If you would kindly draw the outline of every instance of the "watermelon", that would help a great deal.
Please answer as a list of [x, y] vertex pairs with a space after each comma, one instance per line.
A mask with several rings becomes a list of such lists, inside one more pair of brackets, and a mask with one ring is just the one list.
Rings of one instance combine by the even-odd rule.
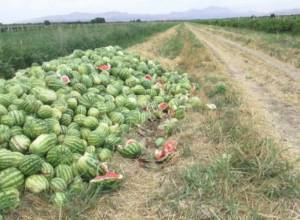
[[125, 120], [125, 118], [122, 113], [118, 112], [111, 112], [109, 115], [110, 118], [113, 123], [118, 124], [123, 124]]
[[3, 115], [1, 118], [1, 124], [11, 127], [15, 125], [15, 120], [13, 116], [8, 114], [7, 115]]
[[5, 115], [8, 113], [7, 108], [4, 106], [0, 104], [0, 116]]
[[53, 204], [59, 207], [65, 206], [64, 205], [67, 201], [67, 197], [65, 193], [61, 192], [55, 192], [51, 199]]
[[48, 131], [49, 131], [47, 123], [45, 121], [38, 119], [31, 118], [27, 118], [23, 128], [24, 134], [30, 138], [33, 139], [39, 136], [39, 135], [49, 133]]
[[104, 149], [101, 149], [98, 155], [99, 160], [104, 162], [107, 161], [111, 160], [112, 156], [113, 156], [113, 152], [110, 150], [106, 148], [102, 148]]
[[155, 142], [156, 147], [159, 147], [163, 145], [165, 141], [166, 140], [162, 137], [160, 137], [156, 139]]
[[88, 146], [86, 149], [87, 154], [88, 153], [95, 154], [96, 152], [96, 147], [94, 146]]
[[[8, 213], [19, 206], [20, 204], [20, 194], [18, 190], [13, 188], [12, 188], [5, 190], [1, 190], [0, 193], [0, 213], [3, 214]], [[0, 214], [0, 218], [1, 220], [1, 216]]]
[[90, 116], [84, 118], [82, 123], [84, 127], [86, 127], [92, 129], [92, 130], [98, 127], [99, 122], [98, 122], [97, 118]]
[[38, 99], [42, 102], [45, 103], [45, 104], [54, 102], [57, 98], [57, 97], [56, 93], [52, 90], [41, 87], [36, 87], [32, 89], [32, 92], [36, 97]]
[[92, 107], [88, 110], [88, 114], [87, 112], [88, 116], [91, 116], [97, 118], [100, 116], [100, 112], [97, 108], [93, 107]]
[[160, 163], [170, 159], [171, 158], [175, 155], [176, 150], [177, 142], [173, 140], [169, 140], [164, 143], [163, 148], [162, 150], [156, 150], [154, 155], [156, 162]]
[[75, 98], [70, 98], [67, 100], [67, 104], [69, 108], [74, 110], [75, 109], [76, 109], [78, 102], [77, 104], [77, 99]]
[[25, 155], [23, 159], [22, 159], [18, 168], [25, 176], [28, 176], [39, 173], [41, 171], [43, 160], [38, 155], [32, 154], [30, 155]]
[[42, 155], [46, 154], [52, 147], [54, 147], [57, 142], [57, 136], [54, 134], [43, 134], [39, 136], [31, 143], [29, 148], [30, 152], [35, 154]]
[[77, 161], [77, 165], [80, 172], [81, 173], [86, 176], [92, 177], [95, 176], [101, 172], [103, 171], [100, 169], [99, 162], [95, 156], [93, 154], [89, 153], [86, 153]]
[[27, 176], [25, 183], [25, 189], [33, 193], [39, 193], [47, 191], [49, 187], [49, 183], [46, 177], [42, 175], [33, 175], [28, 177]]
[[137, 158], [141, 155], [142, 151], [142, 145], [136, 141], [132, 139], [129, 139], [124, 146], [118, 146], [118, 151], [122, 156], [126, 158], [130, 158], [132, 159]]
[[0, 144], [7, 142], [8, 142], [11, 136], [11, 132], [8, 126], [0, 124]]
[[27, 151], [29, 147], [31, 142], [29, 138], [26, 136], [22, 134], [14, 136], [10, 139], [9, 145], [10, 147], [13, 151], [18, 151], [23, 153]]
[[48, 179], [52, 178], [54, 175], [55, 174], [53, 166], [50, 163], [44, 162], [42, 164], [41, 170], [41, 174], [47, 178]]
[[72, 152], [77, 153], [83, 153], [85, 151], [86, 147], [86, 145], [84, 141], [78, 137], [76, 136], [68, 136], [70, 135], [66, 136], [62, 145], [67, 148], [69, 148]]
[[0, 189], [5, 190], [3, 189], [14, 188], [20, 188], [23, 186], [24, 182], [24, 175], [16, 168], [9, 168], [2, 170], [0, 173]]
[[71, 164], [73, 160], [72, 156], [72, 152], [71, 151], [69, 148], [64, 146], [59, 145], [54, 147], [48, 151], [46, 159], [51, 165], [55, 167], [59, 165], [60, 164]]
[[62, 116], [60, 120], [60, 124], [63, 125], [67, 126], [72, 123], [72, 116], [69, 114], [62, 114]]
[[123, 175], [113, 172], [107, 172], [105, 175], [101, 176], [97, 176], [89, 182], [92, 184], [95, 184], [100, 185], [107, 188], [109, 187], [113, 187], [118, 184], [119, 184], [122, 179], [123, 179]]
[[23, 125], [25, 121], [25, 113], [24, 111], [14, 110], [12, 111], [11, 111], [7, 114], [10, 116], [14, 119], [14, 125], [20, 126], [24, 126]]
[[104, 144], [105, 140], [105, 133], [95, 130], [95, 131], [89, 133], [89, 135], [87, 137], [88, 144], [91, 145], [98, 147], [100, 147]]
[[43, 119], [52, 117], [54, 113], [52, 107], [48, 105], [42, 105], [39, 109], [37, 113], [38, 116]]
[[22, 127], [18, 126], [14, 126], [10, 128], [11, 136], [22, 135], [23, 134], [23, 130]]
[[61, 127], [58, 119], [54, 118], [47, 118], [49, 119], [45, 119], [44, 121], [46, 124], [48, 128], [48, 133], [53, 133], [57, 135], [59, 135], [61, 132]]
[[41, 105], [42, 107], [42, 103], [37, 100], [34, 96], [30, 95], [29, 95], [25, 97], [22, 104], [20, 105], [20, 109], [21, 109], [28, 113], [36, 113], [39, 109]]
[[105, 139], [105, 148], [108, 148], [112, 150], [115, 150], [115, 147], [119, 144], [120, 144], [122, 140], [120, 136], [113, 134], [109, 134]]
[[55, 169], [56, 177], [63, 179], [67, 184], [71, 183], [74, 177], [73, 178], [73, 174], [71, 166], [65, 164], [62, 164], [58, 165]]
[[54, 192], [62, 192], [66, 190], [67, 188], [67, 184], [65, 180], [61, 178], [55, 177], [57, 178], [53, 178], [50, 183], [50, 189]]
[[[130, 129], [142, 126], [149, 121], [160, 119], [164, 121], [158, 127], [170, 136], [177, 127], [178, 119], [184, 118], [186, 109], [201, 105], [199, 98], [191, 97], [190, 92], [195, 92], [187, 74], [182, 74], [164, 71], [158, 63], [127, 52], [118, 47], [108, 47], [85, 51], [77, 50], [69, 56], [46, 62], [41, 66], [35, 65], [25, 70], [18, 71], [15, 77], [9, 80], [0, 79], [0, 194], [12, 187], [23, 190], [25, 180], [26, 189], [34, 193], [49, 191], [53, 203], [61, 207], [67, 202], [67, 192], [78, 194], [84, 192], [88, 187], [92, 189], [104, 186], [111, 187], [120, 182], [122, 175], [109, 171], [100, 163], [111, 160], [116, 149], [124, 158], [138, 159], [142, 153], [142, 144], [134, 140], [128, 140], [126, 144], [121, 145], [125, 134], [129, 134]], [[155, 142], [159, 149], [156, 153], [155, 158], [157, 162], [162, 162], [175, 155], [176, 147], [169, 141], [165, 142], [162, 137]], [[6, 196], [0, 197], [0, 210], [4, 200], [13, 202], [4, 208], [10, 210], [19, 204], [19, 193], [10, 193]]]
[[70, 184], [69, 188], [71, 193], [72, 193], [76, 194], [81, 193], [85, 191], [87, 189], [88, 185], [86, 182], [84, 182], [80, 176], [76, 176], [74, 179], [74, 181]]
[[3, 169], [11, 167], [16, 167], [20, 164], [24, 157], [24, 155], [22, 153], [18, 152], [14, 152], [4, 149], [0, 149], [0, 170]]

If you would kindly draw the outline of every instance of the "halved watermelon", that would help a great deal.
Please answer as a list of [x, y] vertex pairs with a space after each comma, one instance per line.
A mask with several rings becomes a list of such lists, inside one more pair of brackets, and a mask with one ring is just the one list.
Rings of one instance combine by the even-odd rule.
[[169, 107], [169, 105], [167, 103], [163, 102], [164, 103], [160, 103], [159, 106], [158, 106], [161, 111], [166, 111]]
[[105, 187], [111, 187], [115, 186], [119, 184], [123, 178], [123, 175], [119, 174], [115, 172], [109, 171], [111, 172], [107, 172], [105, 175], [101, 176], [97, 176], [89, 182], [92, 184], [99, 184]]
[[145, 77], [145, 80], [147, 80], [151, 81], [152, 80], [152, 76], [149, 74], [148, 73]]
[[111, 69], [111, 67], [108, 63], [108, 65], [103, 64], [105, 65], [101, 65], [96, 67], [98, 70], [105, 71], [106, 69], [106, 71]]
[[60, 77], [60, 80], [66, 85], [70, 83], [70, 80], [68, 76], [66, 75], [64, 75]]
[[176, 150], [177, 142], [173, 140], [170, 140], [165, 142], [163, 150], [156, 150], [154, 155], [156, 162], [160, 163], [166, 161], [168, 159], [169, 159], [175, 154]]
[[163, 150], [167, 153], [172, 153], [176, 151], [177, 142], [174, 140], [169, 140], [164, 143], [164, 148]]

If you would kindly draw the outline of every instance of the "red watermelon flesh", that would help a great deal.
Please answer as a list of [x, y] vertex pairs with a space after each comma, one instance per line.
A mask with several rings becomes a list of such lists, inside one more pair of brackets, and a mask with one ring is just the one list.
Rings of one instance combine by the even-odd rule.
[[101, 176], [97, 176], [89, 182], [94, 183], [98, 183], [103, 182], [108, 180], [111, 181], [117, 181], [123, 179], [123, 176], [120, 174], [113, 172], [107, 172], [105, 175]]

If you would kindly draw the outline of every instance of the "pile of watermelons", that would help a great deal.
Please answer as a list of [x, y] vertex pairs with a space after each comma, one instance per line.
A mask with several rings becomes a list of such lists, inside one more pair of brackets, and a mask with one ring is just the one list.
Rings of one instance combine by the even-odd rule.
[[[167, 118], [161, 126], [169, 135], [176, 125], [177, 120], [183, 118], [187, 108], [199, 105], [200, 100], [189, 95], [193, 87], [186, 74], [180, 74], [176, 72], [167, 72], [157, 63], [124, 51], [120, 47], [109, 47], [85, 51], [76, 50], [71, 55], [23, 70], [18, 71], [12, 80], [0, 80], [0, 214], [6, 213], [17, 207], [20, 202], [20, 195], [26, 191], [33, 193], [50, 192], [52, 203], [61, 206], [66, 202], [68, 192], [72, 190], [83, 190], [91, 184], [110, 184], [122, 180], [122, 175], [109, 171], [102, 163], [111, 160], [114, 153], [118, 153], [127, 158], [137, 158], [141, 155], [143, 148], [142, 144], [135, 140], [125, 140], [123, 135], [128, 133], [130, 129], [148, 122], [157, 118]], [[168, 156], [168, 152], [163, 150], [156, 153], [157, 160], [162, 160]]]

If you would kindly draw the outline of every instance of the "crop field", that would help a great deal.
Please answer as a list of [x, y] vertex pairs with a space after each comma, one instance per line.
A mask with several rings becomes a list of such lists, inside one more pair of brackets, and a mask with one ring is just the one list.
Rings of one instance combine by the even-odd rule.
[[267, 33], [248, 28], [219, 27], [219, 23], [228, 21], [219, 19], [218, 23], [189, 22], [165, 23], [82, 24], [77, 26], [62, 25], [0, 33], [0, 59], [3, 79], [0, 79], [0, 220], [30, 220], [109, 219], [113, 220], [168, 219], [184, 220], [213, 219], [300, 219], [300, 175], [299, 171], [300, 121], [300, 71], [294, 55], [300, 53], [300, 47], [296, 46], [297, 35], [290, 33]]
[[0, 34], [0, 78], [11, 78], [16, 70], [28, 67], [34, 63], [40, 64], [45, 61], [70, 54], [74, 49], [93, 49], [107, 45], [118, 45], [122, 47], [127, 47], [135, 43], [143, 41], [144, 39], [152, 34], [165, 30], [175, 24], [170, 22], [171, 23], [146, 23], [140, 24], [136, 23], [114, 24], [80, 24], [64, 25], [46, 26], [40, 27], [30, 26], [25, 29], [7, 31]]
[[211, 25], [215, 25], [225, 27], [231, 27], [249, 29], [266, 32], [269, 33], [285, 33], [296, 34], [300, 32], [300, 16], [298, 15], [284, 16], [277, 16], [274, 14], [273, 16], [267, 17], [260, 17], [242, 18], [219, 19], [213, 20], [204, 20], [197, 22], [199, 23]]

